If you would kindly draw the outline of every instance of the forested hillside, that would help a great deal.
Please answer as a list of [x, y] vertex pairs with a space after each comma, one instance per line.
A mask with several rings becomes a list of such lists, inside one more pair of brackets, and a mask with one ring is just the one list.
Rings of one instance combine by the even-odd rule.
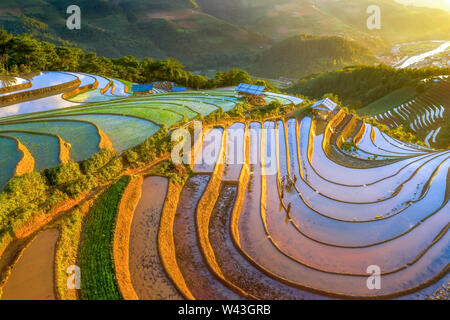
[[255, 64], [249, 68], [253, 74], [266, 77], [281, 77], [300, 78], [307, 75], [328, 70], [342, 69], [344, 67], [352, 65], [369, 64], [375, 63], [376, 59], [369, 50], [356, 42], [348, 40], [342, 37], [334, 36], [324, 36], [298, 35], [283, 41], [275, 45], [260, 56]]
[[[255, 62], [255, 57], [277, 42], [298, 34], [331, 35], [343, 35], [357, 41], [379, 55], [390, 49], [392, 43], [405, 41], [444, 38], [450, 33], [447, 23], [450, 19], [450, 13], [443, 10], [424, 8], [408, 7], [391, 0], [314, 0], [150, 0], [115, 0], [111, 1], [93, 0], [1, 0], [0, 5], [0, 26], [15, 34], [27, 33], [35, 35], [39, 39], [62, 45], [71, 45], [92, 51], [108, 57], [135, 56], [141, 59], [149, 56], [155, 59], [174, 57], [180, 60], [191, 70], [219, 69], [231, 66], [243, 67]], [[67, 30], [66, 25], [66, 8], [72, 4], [80, 5], [82, 13], [82, 30]], [[366, 25], [368, 5], [379, 4], [382, 14], [382, 30], [368, 30]]]
[[[338, 35], [344, 33], [349, 37], [370, 43], [379, 48], [383, 40], [390, 42], [397, 42], [410, 41], [410, 39], [426, 39], [431, 40], [448, 37], [450, 30], [447, 24], [450, 18], [450, 13], [444, 10], [406, 6], [393, 0], [275, 0], [196, 0], [202, 10], [232, 23], [265, 33], [276, 39], [282, 39], [300, 33], [327, 35], [333, 34]], [[382, 22], [381, 30], [368, 30], [366, 22], [369, 16], [366, 12], [370, 5], [377, 5], [381, 8]]]
[[150, 57], [157, 59], [172, 57], [178, 58], [191, 69], [216, 67], [241, 66], [251, 62], [255, 53], [270, 44], [270, 40], [266, 37], [231, 24], [196, 9], [196, 1], [184, 0], [154, 0], [150, 1], [134, 0], [118, 0], [114, 1], [88, 0], [75, 1], [82, 11], [82, 30], [70, 30], [66, 29], [67, 7], [75, 2], [68, 0], [1, 0], [0, 5], [0, 26], [17, 35], [23, 33], [32, 34], [43, 40], [65, 45], [69, 44], [93, 51], [100, 55], [111, 57], [118, 57], [132, 55], [139, 58]]
[[[246, 71], [233, 68], [225, 72], [219, 72], [211, 79], [186, 71], [184, 65], [174, 58], [168, 58], [164, 60], [157, 60], [146, 58], [140, 60], [133, 56], [126, 56], [119, 58], [110, 58], [99, 56], [91, 52], [86, 52], [81, 49], [63, 46], [57, 46], [48, 42], [40, 41], [29, 35], [14, 36], [0, 28], [0, 54], [3, 58], [0, 62], [0, 75], [6, 74], [13, 75], [44, 71], [66, 71], [91, 73], [102, 76], [113, 77], [139, 83], [145, 83], [162, 80], [169, 81], [192, 88], [211, 88], [236, 85], [242, 82], [253, 83], [253, 80]], [[260, 84], [271, 86], [265, 82]]]
[[405, 87], [415, 87], [418, 93], [424, 90], [423, 86], [422, 79], [435, 75], [450, 74], [450, 69], [434, 68], [410, 69], [397, 69], [382, 65], [374, 67], [365, 66], [348, 68], [309, 76], [301, 79], [295, 85], [288, 89], [288, 93], [300, 93], [316, 99], [321, 98], [324, 94], [331, 93], [339, 96], [343, 103], [357, 109], [369, 104], [398, 89]]

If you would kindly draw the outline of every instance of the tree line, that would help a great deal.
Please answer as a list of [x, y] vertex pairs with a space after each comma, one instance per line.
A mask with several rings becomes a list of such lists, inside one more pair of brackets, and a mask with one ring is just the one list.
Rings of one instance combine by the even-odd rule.
[[86, 52], [76, 47], [62, 46], [35, 39], [32, 35], [26, 34], [15, 36], [0, 28], [0, 75], [15, 75], [41, 71], [55, 71], [82, 72], [121, 79], [137, 83], [150, 83], [156, 81], [172, 81], [180, 85], [195, 89], [204, 89], [239, 85], [239, 83], [245, 83], [261, 85], [274, 89], [271, 85], [263, 80], [254, 81], [247, 71], [235, 68], [222, 72], [218, 72], [213, 79], [186, 71], [184, 65], [173, 57], [165, 60], [154, 60], [148, 57], [140, 60], [133, 56], [126, 56], [119, 58], [111, 58], [99, 56], [92, 52]]
[[384, 65], [376, 66], [362, 66], [345, 68], [341, 70], [320, 73], [308, 76], [301, 79], [295, 85], [288, 89], [289, 94], [300, 93], [313, 98], [318, 99], [327, 93], [337, 94], [344, 104], [356, 109], [360, 108], [373, 102], [400, 88], [407, 87], [415, 88], [418, 93], [425, 92], [427, 85], [420, 80], [430, 77], [440, 75], [450, 74], [450, 68], [427, 67], [418, 69], [396, 69], [392, 67]]

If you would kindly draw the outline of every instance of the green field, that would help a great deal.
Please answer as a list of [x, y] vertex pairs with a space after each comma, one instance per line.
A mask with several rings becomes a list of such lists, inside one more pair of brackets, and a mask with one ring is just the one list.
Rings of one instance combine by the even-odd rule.
[[384, 113], [391, 109], [400, 105], [411, 99], [416, 96], [416, 89], [409, 87], [404, 87], [393, 92], [380, 99], [379, 99], [368, 105], [363, 108], [357, 110], [357, 113], [361, 115], [375, 115]]
[[149, 108], [135, 108], [131, 107], [127, 108], [111, 107], [101, 107], [97, 108], [81, 109], [77, 110], [68, 112], [63, 112], [64, 116], [74, 114], [78, 115], [83, 114], [114, 114], [118, 116], [132, 116], [137, 117], [151, 121], [161, 125], [165, 125], [170, 126], [183, 119], [183, 116], [166, 110], [161, 110]]
[[83, 300], [121, 300], [122, 297], [117, 286], [112, 252], [112, 248], [114, 236], [115, 224], [117, 218], [118, 208], [124, 191], [130, 180], [128, 176], [120, 179], [101, 195], [90, 212], [88, 218], [84, 231], [84, 237], [80, 252], [80, 267], [83, 271], [81, 275], [81, 284], [82, 288], [81, 295]]
[[70, 153], [72, 160], [77, 161], [81, 161], [87, 159], [95, 153], [99, 151], [98, 145], [99, 145], [100, 138], [94, 125], [82, 122], [68, 121], [53, 121], [43, 120], [41, 121], [37, 121], [13, 124], [4, 124], [0, 125], [0, 131], [20, 130], [41, 133], [48, 133], [58, 135], [64, 140], [71, 144], [72, 147]]
[[81, 115], [58, 117], [54, 119], [78, 120], [87, 121], [96, 124], [108, 137], [112, 143], [114, 150], [118, 152], [134, 147], [158, 131], [159, 127], [152, 122], [137, 118], [123, 116], [104, 114], [96, 114], [94, 115], [85, 114]]
[[199, 101], [195, 99], [196, 100], [185, 100], [182, 98], [178, 98], [170, 99], [161, 98], [156, 101], [162, 103], [172, 102], [176, 102], [180, 104], [180, 107], [186, 107], [193, 111], [201, 114], [205, 116], [218, 109], [217, 105], [215, 105]]
[[[42, 133], [56, 134], [72, 145], [71, 156], [73, 160], [78, 161], [86, 159], [98, 151], [99, 138], [94, 126], [102, 130], [108, 137], [112, 144], [115, 151], [120, 152], [138, 145], [151, 136], [163, 125], [170, 127], [185, 119], [192, 119], [200, 114], [205, 116], [221, 108], [225, 111], [232, 110], [239, 101], [233, 90], [213, 90], [209, 91], [196, 91], [180, 93], [171, 93], [141, 97], [131, 97], [114, 99], [110, 101], [94, 103], [36, 113], [31, 113], [3, 118], [0, 130], [18, 130]], [[49, 156], [41, 152], [42, 156], [38, 157], [39, 169], [49, 167], [52, 160], [43, 160]]]

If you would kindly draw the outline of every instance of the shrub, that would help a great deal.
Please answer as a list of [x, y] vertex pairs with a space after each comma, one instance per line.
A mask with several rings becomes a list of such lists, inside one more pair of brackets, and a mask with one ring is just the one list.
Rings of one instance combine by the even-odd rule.
[[80, 166], [83, 172], [86, 174], [94, 173], [95, 172], [104, 166], [116, 155], [115, 152], [105, 149], [101, 149], [98, 153], [94, 154], [91, 158], [82, 162], [81, 162]]
[[357, 147], [353, 141], [351, 142], [343, 142], [342, 145], [342, 149], [345, 151], [349, 152], [353, 152], [357, 150]]
[[151, 170], [150, 175], [157, 175], [164, 176], [168, 178], [173, 182], [178, 184], [183, 185], [188, 178], [193, 174], [192, 168], [190, 166], [182, 165], [176, 165], [170, 160], [168, 160], [163, 162]]
[[152, 162], [156, 158], [167, 152], [170, 152], [173, 144], [169, 135], [168, 136], [168, 131], [167, 127], [163, 126], [159, 131], [139, 145], [131, 149], [138, 154], [139, 160], [146, 162]]
[[45, 170], [45, 173], [51, 185], [58, 186], [78, 179], [82, 174], [79, 164], [75, 162], [70, 162], [63, 164], [58, 167], [50, 169]]
[[126, 150], [128, 151], [124, 152], [123, 157], [128, 164], [133, 164], [137, 162], [139, 158], [139, 156], [136, 151], [130, 150]]
[[31, 172], [15, 178], [11, 180], [0, 195], [0, 219], [9, 212], [16, 209], [30, 204], [36, 199], [40, 199], [45, 198], [48, 188], [47, 181], [41, 173], [37, 172]]
[[110, 180], [117, 177], [123, 170], [124, 166], [123, 165], [122, 158], [118, 157], [109, 162], [108, 164], [99, 170], [97, 175], [99, 183], [105, 183]]
[[74, 182], [66, 186], [65, 191], [69, 196], [74, 197], [78, 196], [84, 192], [91, 190], [98, 186], [97, 178], [93, 175], [92, 174], [88, 174], [81, 177], [81, 178]]

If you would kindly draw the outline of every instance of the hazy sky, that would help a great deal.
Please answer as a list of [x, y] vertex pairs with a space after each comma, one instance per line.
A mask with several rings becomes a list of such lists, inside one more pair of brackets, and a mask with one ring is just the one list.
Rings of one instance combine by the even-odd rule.
[[450, 0], [396, 0], [397, 2], [405, 4], [409, 4], [423, 6], [427, 6], [441, 8], [445, 9], [450, 11]]

